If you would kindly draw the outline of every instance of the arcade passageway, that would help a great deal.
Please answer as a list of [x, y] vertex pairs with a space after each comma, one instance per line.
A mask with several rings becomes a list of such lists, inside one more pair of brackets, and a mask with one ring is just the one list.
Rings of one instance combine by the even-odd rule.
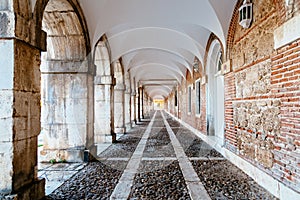
[[219, 153], [210, 146], [164, 112], [158, 111], [151, 114], [151, 117], [146, 119], [125, 135], [118, 140], [118, 143], [112, 145], [97, 157], [97, 159], [87, 165], [80, 171], [49, 195], [45, 199], [162, 199], [273, 199], [277, 199], [269, 193], [239, 169], [228, 161]]
[[300, 0], [125, 0], [0, 0], [0, 199], [37, 200], [45, 198], [60, 199], [100, 198], [123, 199], [269, 199], [300, 200]]

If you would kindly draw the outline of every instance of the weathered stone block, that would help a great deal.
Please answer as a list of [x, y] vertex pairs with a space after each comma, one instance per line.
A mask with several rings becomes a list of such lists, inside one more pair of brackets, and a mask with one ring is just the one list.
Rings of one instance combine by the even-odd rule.
[[14, 37], [15, 35], [14, 31], [15, 29], [15, 20], [14, 13], [9, 11], [0, 11], [0, 37], [4, 37], [2, 38], [9, 37]]
[[[26, 11], [26, 6], [19, 11], [23, 11], [23, 14], [25, 15], [22, 16], [19, 14], [16, 15], [16, 25], [15, 34], [17, 38], [29, 43], [31, 38], [30, 33], [31, 29], [29, 28], [31, 23], [28, 14], [29, 16], [29, 12]], [[20, 2], [26, 3], [26, 1], [22, 1]], [[26, 15], [28, 16], [25, 16]]]
[[112, 85], [113, 83], [113, 77], [109, 75], [106, 75], [102, 76], [95, 76], [94, 83], [96, 85]]
[[40, 74], [39, 70], [40, 58], [40, 54], [39, 50], [34, 48], [31, 46], [24, 43], [20, 41], [16, 40], [15, 47], [15, 54], [14, 81], [15, 79], [14, 85], [14, 89], [17, 90], [28, 91], [32, 91], [38, 93], [40, 92]]
[[268, 94], [271, 90], [271, 83], [270, 85], [271, 77], [271, 65], [270, 60], [269, 60], [262, 63], [260, 63], [252, 67], [235, 74], [236, 84], [235, 82], [236, 88], [236, 97], [238, 98], [242, 98], [255, 96], [264, 94]]
[[13, 118], [11, 117], [9, 118], [4, 118], [0, 119], [0, 142], [12, 142], [13, 138], [13, 133], [12, 135], [13, 127]]
[[58, 149], [56, 148], [64, 149], [68, 148], [68, 140], [67, 129], [66, 125], [62, 124], [42, 124], [42, 130], [41, 134], [43, 138], [44, 145], [43, 148], [46, 149]]
[[[1, 75], [0, 84], [0, 90], [3, 89], [13, 89], [14, 69], [14, 53], [13, 55], [14, 49], [14, 40], [0, 40], [0, 71]], [[0, 26], [1, 28], [2, 26], [2, 25]]]
[[41, 83], [42, 99], [43, 97], [46, 101], [50, 102], [54, 99], [59, 98], [63, 98], [65, 97], [65, 93], [64, 84], [65, 86], [64, 79], [64, 75], [62, 74], [42, 74], [41, 77]]
[[299, 30], [300, 22], [300, 15], [296, 15], [291, 19], [280, 26], [276, 29], [274, 31], [274, 44], [275, 42], [274, 48], [277, 49], [299, 38], [300, 34], [300, 28]]
[[4, 118], [8, 118], [13, 116], [13, 91], [11, 90], [0, 90], [0, 106], [1, 110], [0, 115], [0, 119]]
[[59, 98], [55, 99], [52, 99], [48, 101], [44, 99], [43, 99], [42, 103], [43, 102], [41, 113], [41, 123], [58, 124], [64, 123], [65, 121], [65, 103], [63, 98]]
[[274, 163], [273, 153], [270, 150], [266, 149], [262, 149], [258, 148], [257, 151], [257, 156], [256, 154], [257, 160], [257, 161], [265, 167], [268, 168], [272, 168], [272, 167]]
[[45, 60], [48, 58], [44, 58], [44, 60], [42, 61], [40, 69], [41, 69], [41, 72], [48, 73], [56, 73], [62, 72], [69, 73], [77, 73], [75, 72], [87, 73], [88, 71], [88, 61], [83, 59], [79, 61], [75, 60], [70, 61], [58, 60]]
[[26, 140], [15, 141], [14, 143], [13, 162], [14, 169], [13, 170], [13, 187], [15, 191], [19, 190], [22, 187], [27, 184], [30, 184], [36, 178], [36, 174], [35, 168], [37, 165], [37, 137], [33, 137]]
[[67, 136], [68, 148], [76, 147], [85, 147], [86, 142], [86, 138], [87, 126], [86, 124], [78, 124], [74, 125], [72, 124], [68, 124], [67, 127]]
[[52, 159], [55, 159], [56, 161], [65, 160], [68, 162], [83, 162], [83, 153], [84, 149], [82, 148], [81, 150], [80, 148], [76, 149], [72, 149], [68, 148], [70, 149], [45, 149], [40, 152], [41, 156], [38, 158], [40, 158], [40, 162], [48, 162]]
[[3, 0], [5, 1], [1, 1], [0, 4], [0, 10], [3, 11], [12, 11], [13, 9], [13, 2], [8, 0]]
[[13, 169], [13, 147], [13, 143], [9, 142], [8, 144], [8, 142], [2, 143], [4, 142], [0, 142], [0, 170], [1, 168], [0, 177], [0, 193], [8, 193], [12, 191], [13, 187], [12, 178], [13, 180], [13, 173], [12, 175]]
[[87, 99], [87, 93], [88, 95], [87, 88], [87, 74], [75, 74], [77, 75], [71, 74], [66, 74], [64, 77], [65, 96], [63, 97], [67, 98], [71, 98]]
[[86, 99], [66, 99], [65, 102], [65, 112], [63, 115], [65, 119], [65, 123], [70, 124], [83, 124], [87, 123], [88, 120], [87, 119], [88, 114], [87, 111], [88, 107], [87, 106], [88, 100]]

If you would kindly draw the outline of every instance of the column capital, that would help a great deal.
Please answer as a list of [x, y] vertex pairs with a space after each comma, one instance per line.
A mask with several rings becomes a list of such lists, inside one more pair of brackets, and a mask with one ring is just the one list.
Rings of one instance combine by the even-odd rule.
[[126, 89], [126, 88], [125, 84], [119, 83], [117, 83], [114, 87], [115, 92], [116, 90], [119, 91], [125, 91]]
[[115, 85], [115, 78], [113, 76], [109, 75], [97, 75], [99, 76], [95, 76], [94, 80], [94, 84], [97, 85]]

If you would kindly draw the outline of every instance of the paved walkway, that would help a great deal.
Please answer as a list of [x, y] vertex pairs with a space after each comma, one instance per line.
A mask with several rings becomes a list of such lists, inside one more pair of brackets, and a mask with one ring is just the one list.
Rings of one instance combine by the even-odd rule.
[[133, 199], [173, 199], [171, 200], [181, 199], [276, 199], [257, 184], [249, 177], [222, 157], [221, 155], [162, 111], [158, 111], [153, 114], [151, 119], [147, 119], [121, 138], [118, 143], [112, 145], [106, 150], [98, 156], [98, 161], [89, 163], [81, 169], [75, 172], [73, 176], [66, 181], [57, 189], [50, 194], [46, 199]]

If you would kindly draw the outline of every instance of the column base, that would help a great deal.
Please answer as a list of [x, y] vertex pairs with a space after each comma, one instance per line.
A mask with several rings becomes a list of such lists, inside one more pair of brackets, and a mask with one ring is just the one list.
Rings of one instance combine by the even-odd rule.
[[131, 123], [127, 123], [125, 126], [125, 132], [127, 132], [132, 129], [132, 124]]
[[11, 194], [2, 196], [0, 193], [0, 199], [9, 200], [25, 200], [32, 199], [39, 200], [44, 198], [45, 196], [45, 179], [40, 179], [36, 180], [29, 185], [25, 186], [22, 188], [15, 194]]
[[69, 149], [43, 149], [39, 152], [39, 156], [38, 161], [41, 162], [50, 162], [50, 160], [54, 160], [54, 158], [56, 162], [84, 162], [84, 148], [71, 148]]
[[125, 132], [125, 128], [123, 127], [116, 127], [115, 129], [115, 133], [118, 134], [124, 134]]

